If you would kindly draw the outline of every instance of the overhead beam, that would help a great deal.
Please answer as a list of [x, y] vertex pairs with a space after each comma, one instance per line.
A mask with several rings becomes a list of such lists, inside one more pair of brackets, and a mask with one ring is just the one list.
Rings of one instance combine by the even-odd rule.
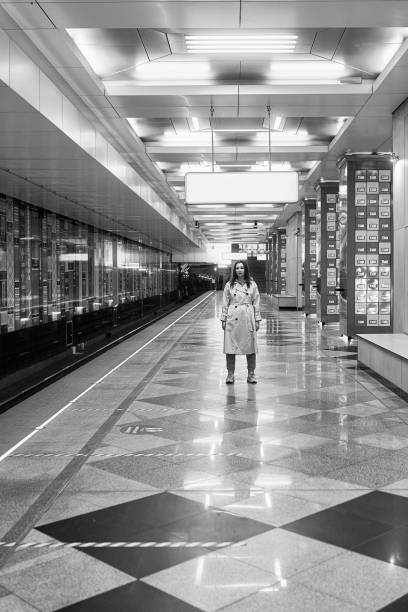
[[215, 96], [219, 97], [236, 96], [282, 96], [286, 95], [295, 96], [348, 96], [352, 95], [365, 96], [372, 94], [373, 81], [366, 80], [359, 84], [342, 83], [320, 84], [264, 84], [260, 85], [232, 84], [219, 84], [214, 80], [203, 80], [197, 79], [197, 83], [185, 82], [174, 83], [174, 79], [166, 84], [146, 82], [141, 83], [129, 82], [104, 81], [105, 95], [110, 96], [134, 96], [138, 97], [153, 96]]
[[[393, 26], [400, 27], [408, 25], [408, 3], [402, 0], [329, 0], [323, 2], [316, 0], [287, 0], [283, 1], [271, 0], [243, 0], [241, 4], [238, 0], [186, 0], [182, 2], [173, 0], [157, 1], [146, 0], [125, 2], [109, 1], [54, 2], [49, 0], [39, 0], [34, 6], [41, 7], [43, 14], [34, 15], [41, 27], [74, 28], [94, 27], [103, 28], [150, 28], [171, 29], [214, 28], [218, 29], [233, 28], [245, 28], [264, 29], [266, 24], [272, 24], [275, 29], [311, 28], [318, 29], [332, 27], [380, 27]], [[20, 18], [28, 22], [33, 19], [33, 6], [31, 1], [4, 5], [16, 16], [17, 11]]]

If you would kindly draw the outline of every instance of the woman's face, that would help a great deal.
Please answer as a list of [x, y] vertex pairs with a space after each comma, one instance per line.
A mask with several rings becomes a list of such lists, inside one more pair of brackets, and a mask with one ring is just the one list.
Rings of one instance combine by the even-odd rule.
[[243, 278], [245, 273], [244, 265], [241, 263], [237, 263], [235, 268], [236, 274], [238, 278]]

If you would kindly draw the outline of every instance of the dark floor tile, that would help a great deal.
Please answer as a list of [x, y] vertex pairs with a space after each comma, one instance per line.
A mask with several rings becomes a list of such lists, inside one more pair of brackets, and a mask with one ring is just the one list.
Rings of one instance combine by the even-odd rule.
[[[145, 547], [125, 548], [87, 548], [81, 549], [81, 551], [125, 573], [140, 579], [144, 577], [203, 555], [211, 550], [201, 547], [188, 548], [184, 547], [177, 548], [165, 547]], [[159, 539], [152, 540], [152, 531], [147, 531], [139, 535], [139, 541], [144, 542], [154, 542], [161, 543], [165, 541], [158, 532]]]
[[376, 537], [384, 533], [393, 527], [389, 524], [367, 519], [351, 513], [339, 512], [335, 506], [283, 526], [284, 529], [315, 539], [347, 549], [351, 549], [368, 540]]
[[[407, 593], [407, 594], [400, 598], [392, 602], [386, 606], [380, 609], [378, 612], [407, 612], [408, 608], [408, 592]], [[407, 586], [407, 591], [408, 591], [408, 587]]]
[[403, 567], [408, 568], [408, 526], [401, 526], [390, 530], [379, 536], [357, 546], [352, 551], [375, 558], [396, 565]]
[[377, 521], [381, 523], [386, 523], [394, 527], [399, 526], [408, 526], [408, 498], [380, 491], [374, 491], [367, 494], [336, 506], [336, 510], [345, 514], [352, 514], [365, 519]]
[[56, 522], [41, 526], [39, 530], [56, 539], [65, 542], [87, 541], [105, 542], [125, 541], [130, 542], [138, 539], [141, 533], [153, 527], [157, 528], [166, 523], [184, 519], [191, 514], [203, 512], [204, 508], [203, 504], [164, 492], [137, 500], [117, 505]]
[[197, 608], [190, 605], [172, 596], [150, 586], [142, 582], [133, 582], [129, 584], [66, 607], [59, 609], [68, 612], [111, 612], [116, 609], [119, 612], [200, 612]]
[[177, 541], [224, 542], [237, 542], [274, 529], [270, 524], [266, 524], [222, 510], [214, 508], [210, 508], [203, 513], [194, 515], [161, 527], [146, 534], [147, 538], [157, 541]]

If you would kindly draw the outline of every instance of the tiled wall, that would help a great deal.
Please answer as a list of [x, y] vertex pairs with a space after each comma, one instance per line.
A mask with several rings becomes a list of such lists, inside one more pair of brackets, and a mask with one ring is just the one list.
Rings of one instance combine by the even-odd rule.
[[394, 240], [393, 244], [394, 252], [393, 284], [394, 290], [393, 312], [394, 320], [394, 332], [403, 332], [408, 333], [408, 217], [408, 102], [404, 102], [393, 115], [393, 150], [401, 158], [395, 165], [394, 170], [393, 193], [393, 228]]
[[26, 328], [123, 303], [173, 292], [177, 286], [177, 274], [176, 265], [172, 264], [170, 255], [66, 218], [6, 196], [0, 195], [0, 334]]

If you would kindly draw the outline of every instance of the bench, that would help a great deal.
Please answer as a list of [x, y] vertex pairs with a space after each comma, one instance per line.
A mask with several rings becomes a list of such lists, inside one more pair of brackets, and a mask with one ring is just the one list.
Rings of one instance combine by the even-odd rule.
[[358, 341], [358, 360], [388, 381], [404, 391], [408, 393], [408, 335], [403, 333], [396, 333], [392, 334], [361, 334], [357, 335]]
[[297, 307], [296, 300], [296, 296], [287, 294], [272, 294], [271, 297], [272, 302], [272, 306], [273, 306], [279, 309], [283, 309], [285, 308], [289, 309], [293, 308], [296, 309]]

